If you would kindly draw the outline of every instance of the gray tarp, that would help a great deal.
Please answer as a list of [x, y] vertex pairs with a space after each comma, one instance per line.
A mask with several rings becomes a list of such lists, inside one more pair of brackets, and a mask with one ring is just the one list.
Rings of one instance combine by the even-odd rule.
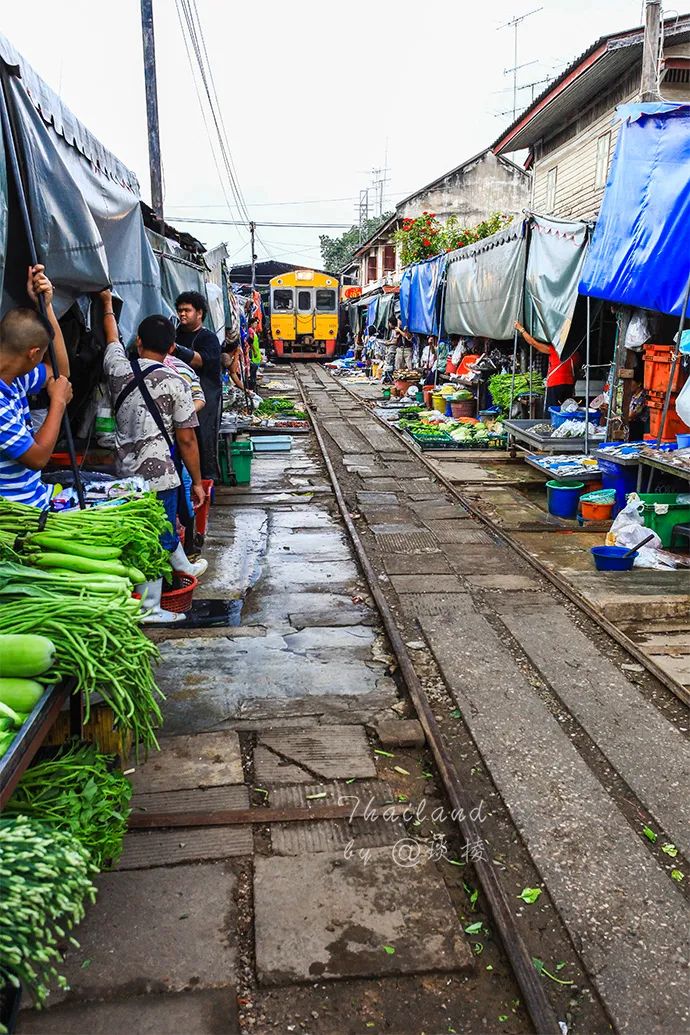
[[534, 215], [530, 220], [531, 230], [526, 272], [524, 303], [524, 323], [528, 331], [538, 340], [552, 343], [560, 355], [568, 336], [578, 295], [578, 284], [588, 245], [588, 224], [581, 222], [567, 222]]
[[[148, 314], [161, 311], [161, 287], [158, 266], [146, 237], [139, 202], [139, 185], [135, 177], [89, 133], [4, 38], [0, 37], [0, 57], [22, 76], [11, 75], [10, 86], [22, 140], [21, 149], [26, 158], [28, 200], [39, 260], [45, 263], [47, 271], [56, 286], [56, 312], [61, 316], [78, 297], [97, 291], [111, 283], [124, 302], [119, 327], [126, 343], [132, 339], [139, 321]], [[3, 299], [4, 306], [21, 299]]]
[[7, 175], [6, 158], [3, 142], [3, 136], [2, 125], [0, 122], [0, 299], [2, 295], [4, 278], [5, 260], [7, 249], [8, 219]]
[[490, 237], [449, 254], [446, 269], [447, 282], [444, 311], [444, 324], [447, 333], [505, 340], [513, 337], [515, 321], [520, 317], [526, 258], [526, 238], [524, 220], [519, 220]]

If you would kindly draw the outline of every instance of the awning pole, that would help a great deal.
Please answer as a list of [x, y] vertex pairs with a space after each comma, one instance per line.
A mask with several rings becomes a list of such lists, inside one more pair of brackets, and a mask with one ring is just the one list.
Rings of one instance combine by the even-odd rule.
[[584, 447], [586, 456], [589, 456], [589, 405], [590, 383], [590, 357], [591, 335], [591, 312], [590, 314], [591, 303], [590, 296], [586, 296], [586, 310], [587, 318], [586, 341], [585, 389], [585, 443]]
[[689, 276], [685, 292], [684, 300], [681, 312], [678, 335], [678, 339], [671, 364], [668, 383], [665, 397], [658, 437], [656, 443], [656, 448], [660, 448], [665, 425], [669, 410], [673, 384], [678, 363], [680, 356], [680, 345], [686, 319], [689, 299], [690, 299], [690, 278]]
[[[39, 262], [27, 201], [27, 193], [20, 155], [19, 137], [11, 95], [7, 66], [0, 59], [0, 77], [2, 82], [0, 113], [6, 145], [30, 255], [32, 267]], [[66, 408], [62, 420], [62, 431], [67, 447], [80, 509], [86, 508], [83, 486], [77, 462], [71, 427]], [[48, 345], [48, 354], [53, 375], [56, 379], [60, 376], [52, 338]], [[38, 295], [38, 304], [40, 312], [45, 316], [45, 304], [41, 295]]]

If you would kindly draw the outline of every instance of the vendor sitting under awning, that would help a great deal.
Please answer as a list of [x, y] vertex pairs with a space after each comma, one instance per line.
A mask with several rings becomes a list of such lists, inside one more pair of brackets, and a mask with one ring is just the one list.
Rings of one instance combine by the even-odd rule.
[[[69, 381], [69, 362], [62, 333], [52, 306], [53, 288], [41, 265], [34, 265], [28, 272], [27, 293], [34, 307], [18, 307], [7, 312], [0, 323], [0, 496], [44, 510], [49, 507], [52, 489], [41, 481], [40, 473], [48, 464], [60, 434], [63, 416], [72, 396], [72, 387]], [[48, 391], [49, 405], [46, 419], [34, 435], [27, 396], [39, 393], [44, 387]], [[43, 362], [51, 340], [53, 341], [59, 376], [55, 379]], [[45, 318], [37, 309], [39, 295], [45, 304]]]

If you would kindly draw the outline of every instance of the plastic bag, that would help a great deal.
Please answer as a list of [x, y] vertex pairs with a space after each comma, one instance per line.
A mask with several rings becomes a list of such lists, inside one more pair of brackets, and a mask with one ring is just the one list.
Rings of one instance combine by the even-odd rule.
[[645, 546], [640, 549], [637, 556], [634, 561], [634, 567], [659, 570], [675, 570], [678, 566], [674, 555], [666, 551], [653, 548], [650, 546]]
[[645, 545], [650, 549], [658, 549], [661, 545], [661, 540], [659, 536], [644, 526], [642, 512], [643, 505], [638, 495], [634, 493], [628, 497], [628, 501], [624, 509], [616, 516], [606, 536], [606, 545], [616, 545], [629, 549], [636, 546], [651, 534], [653, 538]]
[[566, 399], [561, 405], [560, 409], [561, 413], [571, 412], [575, 412], [579, 409], [579, 405], [576, 400], [572, 399]]
[[675, 406], [677, 415], [686, 425], [690, 427], [690, 379], [688, 379], [677, 397]]

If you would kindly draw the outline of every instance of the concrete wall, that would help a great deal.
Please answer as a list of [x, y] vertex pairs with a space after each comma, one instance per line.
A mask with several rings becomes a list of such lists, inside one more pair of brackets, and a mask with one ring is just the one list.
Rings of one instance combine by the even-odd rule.
[[[579, 113], [576, 119], [549, 138], [538, 142], [534, 149], [534, 169], [531, 208], [540, 214], [552, 214], [560, 218], [591, 219], [598, 215], [605, 188], [596, 184], [598, 141], [609, 134], [607, 171], [615, 150], [619, 125], [613, 123], [616, 106], [636, 100], [639, 96], [641, 65], [637, 65], [630, 73], [613, 85], [608, 93]], [[662, 84], [662, 97], [670, 101], [690, 101], [690, 84]], [[665, 57], [690, 56], [690, 44], [665, 48]], [[556, 169], [555, 205], [549, 205], [549, 171]]]
[[530, 203], [530, 175], [525, 171], [496, 157], [492, 152], [487, 152], [472, 163], [440, 180], [438, 184], [419, 193], [398, 207], [397, 213], [400, 218], [416, 218], [425, 211], [435, 213], [439, 219], [444, 220], [455, 214], [461, 226], [474, 226], [496, 212], [518, 213]]

